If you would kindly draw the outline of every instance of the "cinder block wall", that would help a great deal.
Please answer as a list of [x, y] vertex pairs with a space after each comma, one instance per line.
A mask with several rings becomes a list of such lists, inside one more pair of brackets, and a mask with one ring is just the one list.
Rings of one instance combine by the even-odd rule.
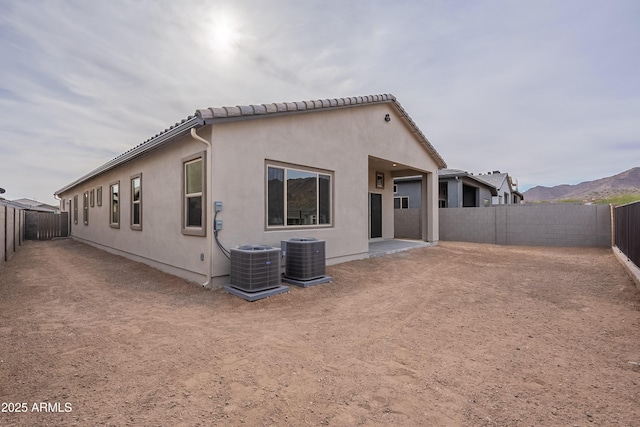
[[611, 247], [611, 214], [609, 205], [538, 204], [526, 204], [524, 205], [512, 205], [483, 208], [447, 208], [439, 209], [440, 223], [440, 240], [459, 241], [508, 245], [552, 246], [586, 246]]
[[421, 239], [422, 235], [421, 222], [420, 217], [421, 209], [417, 208], [411, 208], [409, 209], [394, 209], [394, 234], [395, 238], [400, 238]]

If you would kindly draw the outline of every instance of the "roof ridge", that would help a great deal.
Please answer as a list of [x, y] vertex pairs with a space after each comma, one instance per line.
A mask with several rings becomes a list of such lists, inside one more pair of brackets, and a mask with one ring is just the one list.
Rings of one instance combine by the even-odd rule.
[[352, 105], [358, 105], [378, 103], [383, 102], [396, 101], [395, 95], [390, 94], [379, 94], [373, 95], [349, 97], [320, 99], [315, 100], [279, 102], [230, 106], [212, 107], [197, 109], [194, 115], [199, 118], [208, 121], [219, 119], [226, 119], [234, 117], [245, 117], [257, 115], [264, 115], [282, 113], [287, 113], [295, 111], [304, 111], [324, 109], [344, 107]]

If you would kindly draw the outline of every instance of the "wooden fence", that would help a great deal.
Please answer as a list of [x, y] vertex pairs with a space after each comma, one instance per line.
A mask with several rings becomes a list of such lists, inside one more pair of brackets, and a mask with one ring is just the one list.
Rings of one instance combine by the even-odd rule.
[[4, 205], [0, 205], [0, 266], [10, 259], [22, 244], [24, 227], [24, 211], [20, 209], [15, 208]]
[[58, 214], [35, 212], [27, 211], [25, 214], [25, 240], [49, 240], [58, 237], [66, 237], [69, 235], [68, 212], [63, 212]]

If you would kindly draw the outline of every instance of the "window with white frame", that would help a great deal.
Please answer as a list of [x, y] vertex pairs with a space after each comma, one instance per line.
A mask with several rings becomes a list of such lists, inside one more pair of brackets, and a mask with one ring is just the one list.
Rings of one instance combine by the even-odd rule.
[[183, 186], [183, 195], [182, 200], [183, 210], [182, 233], [187, 235], [206, 236], [206, 168], [204, 151], [197, 154], [183, 159], [183, 174], [182, 178]]
[[332, 173], [322, 172], [304, 168], [275, 165], [267, 165], [267, 227], [328, 226], [332, 225]]
[[130, 213], [131, 211], [130, 225], [131, 229], [136, 230], [142, 230], [142, 174], [140, 173], [131, 177], [131, 206]]
[[408, 209], [409, 207], [409, 197], [407, 196], [397, 196], [399, 197], [394, 197], [394, 208], [397, 209]]
[[110, 184], [109, 190], [110, 197], [109, 201], [110, 207], [110, 226], [114, 228], [120, 228], [120, 195], [119, 186], [120, 182], [118, 181]]

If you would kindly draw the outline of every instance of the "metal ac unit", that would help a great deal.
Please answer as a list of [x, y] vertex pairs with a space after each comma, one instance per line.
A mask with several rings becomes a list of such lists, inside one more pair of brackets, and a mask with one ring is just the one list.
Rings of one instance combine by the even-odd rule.
[[280, 257], [281, 248], [276, 248], [264, 245], [245, 245], [237, 248], [231, 248], [231, 261], [230, 284], [234, 287], [249, 292], [257, 292], [281, 286]]
[[307, 281], [325, 276], [326, 272], [325, 241], [314, 238], [294, 238], [282, 242], [282, 247], [286, 250], [285, 263], [285, 276], [288, 278], [303, 281]]

